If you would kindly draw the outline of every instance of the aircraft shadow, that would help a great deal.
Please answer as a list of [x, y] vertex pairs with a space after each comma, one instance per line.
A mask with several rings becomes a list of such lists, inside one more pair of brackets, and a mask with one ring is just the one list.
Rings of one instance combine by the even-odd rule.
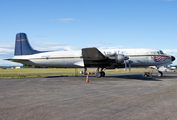
[[[118, 74], [117, 75], [113, 74], [114, 75], [109, 74], [104, 77], [98, 78], [96, 78], [95, 75], [89, 75], [89, 78], [93, 79], [91, 80], [100, 81], [113, 81], [128, 80], [136, 80], [151, 81], [163, 81], [158, 79], [160, 78], [158, 77], [154, 77], [156, 78], [152, 77], [144, 77], [140, 74], [126, 74], [122, 75]], [[60, 78], [65, 77], [72, 78], [70, 77], [78, 78], [76, 77], [80, 78], [84, 78], [85, 80], [86, 76], [87, 75], [81, 75], [77, 76], [48, 76], [44, 78]]]
[[157, 78], [152, 77], [154, 76], [150, 77], [145, 77], [142, 75], [138, 74], [135, 74], [131, 75], [119, 75], [109, 76], [105, 76], [105, 78], [111, 77], [109, 78], [115, 78], [124, 80], [128, 79], [129, 80], [136, 80], [149, 81], [161, 81], [163, 80], [159, 80], [157, 76]]
[[[56, 78], [67, 77], [71, 77], [69, 76], [48, 76], [44, 78]], [[75, 77], [74, 75], [73, 77]]]
[[[153, 72], [152, 77], [144, 77], [143, 74], [139, 73], [134, 73], [126, 74], [128, 73], [122, 74], [106, 74], [106, 76], [105, 77], [97, 78], [96, 77], [94, 74], [90, 75], [89, 74], [89, 78], [90, 78], [95, 81], [115, 81], [130, 80], [135, 80], [150, 81], [161, 81], [169, 79], [177, 79], [177, 73], [171, 72], [167, 72], [169, 73], [164, 73], [164, 76], [160, 77], [159, 78], [155, 72], [154, 74]], [[85, 81], [86, 75], [71, 76], [67, 76], [67, 75], [65, 76], [48, 76], [44, 78], [60, 78], [65, 77], [72, 78], [70, 77], [79, 78], [83, 78]]]

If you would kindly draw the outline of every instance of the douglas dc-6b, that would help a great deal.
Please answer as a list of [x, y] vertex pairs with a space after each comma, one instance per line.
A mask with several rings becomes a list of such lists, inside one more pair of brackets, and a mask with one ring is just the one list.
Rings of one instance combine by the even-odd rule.
[[13, 59], [5, 59], [7, 60], [24, 64], [40, 66], [43, 66], [59, 68], [84, 68], [84, 69], [86, 73], [87, 68], [91, 67], [93, 68], [97, 68], [96, 77], [104, 77], [105, 75], [104, 69], [108, 69], [123, 68], [127, 69], [127, 66], [129, 66], [129, 71], [131, 70], [131, 66], [135, 67], [142, 66], [156, 66], [158, 71], [158, 76], [162, 76], [163, 74], [162, 72], [158, 70], [159, 67], [171, 64], [175, 59], [175, 57], [167, 54], [163, 53], [163, 51], [155, 49], [114, 49], [100, 50], [100, 51], [96, 48], [83, 48], [82, 50], [76, 51], [38, 51], [33, 49], [30, 45], [28, 41], [27, 36], [25, 33], [19, 33], [16, 35], [15, 50]]

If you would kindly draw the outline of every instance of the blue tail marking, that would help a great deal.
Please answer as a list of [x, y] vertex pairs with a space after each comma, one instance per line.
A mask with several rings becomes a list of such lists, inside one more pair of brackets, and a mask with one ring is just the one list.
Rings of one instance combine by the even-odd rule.
[[15, 50], [14, 55], [30, 55], [38, 53], [42, 53], [41, 52], [33, 49], [30, 45], [28, 41], [27, 35], [24, 33], [17, 33], [16, 36], [15, 46]]

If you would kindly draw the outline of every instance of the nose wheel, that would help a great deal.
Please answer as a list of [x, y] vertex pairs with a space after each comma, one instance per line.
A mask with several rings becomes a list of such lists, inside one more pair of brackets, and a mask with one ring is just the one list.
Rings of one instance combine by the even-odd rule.
[[160, 77], [164, 76], [162, 75], [164, 74], [160, 71], [159, 70], [157, 76]]
[[157, 67], [158, 72], [157, 76], [160, 77], [164, 76], [163, 75], [163, 74], [160, 70], [159, 72], [159, 67]]

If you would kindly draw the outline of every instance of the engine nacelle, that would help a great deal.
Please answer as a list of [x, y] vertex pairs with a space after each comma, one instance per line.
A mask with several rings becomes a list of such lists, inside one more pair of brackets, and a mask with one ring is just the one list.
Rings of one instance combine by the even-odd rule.
[[126, 58], [123, 54], [118, 54], [114, 53], [116, 54], [107, 55], [105, 55], [111, 59], [115, 59], [115, 63], [118, 64], [120, 64], [124, 62], [124, 60], [127, 60], [127, 56]]
[[116, 54], [115, 56], [115, 60], [117, 64], [120, 64], [124, 62], [125, 58], [126, 57], [122, 54]]

